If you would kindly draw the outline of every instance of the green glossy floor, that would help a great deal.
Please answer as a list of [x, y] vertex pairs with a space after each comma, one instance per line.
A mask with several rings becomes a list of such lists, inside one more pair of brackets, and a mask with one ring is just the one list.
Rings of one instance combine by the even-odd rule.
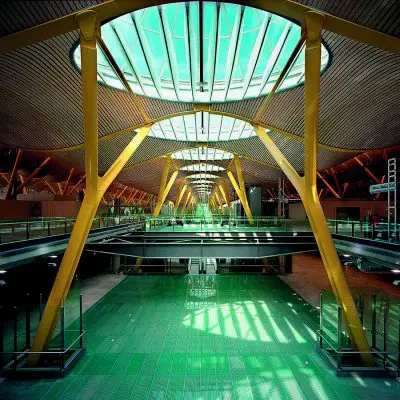
[[246, 276], [205, 276], [177, 277], [128, 277], [85, 313], [87, 353], [69, 376], [60, 380], [6, 381], [0, 384], [0, 399], [245, 399], [384, 399], [400, 399], [400, 383], [390, 379], [337, 378], [314, 351], [317, 325], [317, 312], [304, 302], [284, 283], [277, 277]]

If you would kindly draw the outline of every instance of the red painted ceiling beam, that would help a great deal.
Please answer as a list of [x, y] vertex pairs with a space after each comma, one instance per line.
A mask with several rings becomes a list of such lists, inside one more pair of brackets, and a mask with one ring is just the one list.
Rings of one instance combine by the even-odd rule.
[[338, 199], [340, 199], [340, 196], [332, 187], [323, 177], [318, 171], [317, 174], [318, 176], [326, 186], [331, 193]]
[[25, 181], [18, 186], [17, 191], [22, 191], [25, 186], [30, 183], [35, 176], [40, 172], [42, 168], [48, 164], [51, 159], [51, 157], [48, 157], [25, 179]]
[[23, 149], [19, 149], [16, 157], [11, 175], [7, 189], [6, 195], [5, 196], [5, 200], [8, 200], [10, 197], [12, 188], [17, 172], [19, 163], [23, 153]]

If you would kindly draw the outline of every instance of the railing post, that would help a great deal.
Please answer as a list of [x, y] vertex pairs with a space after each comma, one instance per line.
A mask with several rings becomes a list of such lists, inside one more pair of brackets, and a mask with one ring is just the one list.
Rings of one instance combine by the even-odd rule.
[[28, 292], [26, 295], [26, 301], [25, 320], [25, 332], [26, 336], [25, 343], [27, 349], [30, 348], [30, 344], [31, 337], [30, 339], [31, 334], [30, 307], [29, 301], [30, 297], [30, 295]]
[[13, 343], [13, 347], [14, 355], [13, 353], [14, 365], [14, 369], [18, 368], [17, 367], [17, 361], [18, 341], [18, 311], [17, 306], [14, 306], [13, 309], [13, 328], [14, 334]]
[[64, 217], [64, 233], [67, 233], [67, 217]]
[[50, 221], [48, 221], [47, 226], [47, 233], [49, 237], [51, 234], [50, 225]]
[[337, 349], [338, 361], [337, 365], [338, 369], [342, 369], [342, 355], [341, 351], [342, 347], [342, 310], [340, 306], [338, 306], [338, 328], [337, 345]]
[[338, 234], [338, 221], [336, 218], [335, 223], [335, 233]]
[[351, 222], [352, 233], [352, 237], [354, 237], [355, 233], [354, 221]]
[[376, 349], [376, 303], [377, 299], [376, 294], [373, 294], [372, 297], [372, 315], [371, 330], [372, 344], [372, 348]]
[[27, 220], [26, 225], [26, 239], [29, 239], [29, 223]]
[[319, 342], [320, 348], [322, 351], [323, 345], [323, 336], [322, 338], [323, 332], [323, 292], [321, 292], [320, 295], [320, 329]]
[[83, 348], [83, 298], [81, 293], [80, 295], [80, 302], [79, 306], [80, 310], [80, 348]]
[[43, 307], [43, 296], [41, 292], [39, 295], [39, 322], [42, 317]]
[[384, 322], [383, 339], [384, 362], [384, 367], [386, 370], [387, 360], [387, 338], [388, 332], [389, 312], [389, 301], [387, 298], [385, 302], [384, 318]]
[[60, 369], [63, 370], [64, 366], [64, 361], [65, 341], [65, 308], [64, 301], [60, 309], [60, 334], [61, 344], [60, 348], [61, 352], [60, 363]]
[[0, 305], [0, 366], [3, 365], [3, 354], [2, 354], [4, 351], [4, 310], [3, 305]]

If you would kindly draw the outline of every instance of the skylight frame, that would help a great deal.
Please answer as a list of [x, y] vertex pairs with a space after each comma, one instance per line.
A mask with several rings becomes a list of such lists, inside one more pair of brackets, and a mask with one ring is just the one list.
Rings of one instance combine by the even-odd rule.
[[198, 162], [198, 163], [186, 165], [181, 167], [180, 168], [181, 171], [196, 172], [202, 173], [202, 172], [206, 173], [211, 172], [222, 172], [226, 170], [227, 169], [223, 167], [218, 165], [207, 163], [202, 162]]
[[173, 159], [196, 162], [199, 161], [203, 161], [207, 164], [208, 161], [223, 161], [230, 160], [235, 156], [231, 153], [215, 148], [203, 146], [199, 146], [197, 147], [191, 148], [177, 151], [171, 155]]
[[[269, 93], [285, 63], [300, 37], [301, 27], [296, 23], [280, 16], [252, 7], [229, 3], [203, 1], [203, 58], [199, 53], [199, 2], [191, 2], [171, 3], [150, 7], [120, 16], [102, 25], [102, 37], [134, 92], [148, 97], [181, 102], [204, 102], [209, 103], [247, 99], [265, 95]], [[298, 58], [304, 58], [304, 47], [294, 62], [277, 91], [287, 90], [304, 83], [304, 65], [296, 64]], [[98, 81], [102, 84], [121, 90], [126, 90], [118, 79], [109, 62], [103, 57], [103, 68], [99, 68]], [[330, 56], [327, 46], [322, 44], [321, 73], [330, 65]], [[80, 50], [78, 44], [72, 55], [73, 62], [80, 68]], [[203, 82], [200, 82], [200, 63], [203, 59]], [[277, 30], [276, 26], [282, 26], [283, 30]], [[297, 73], [291, 72], [297, 66]], [[225, 70], [224, 74], [220, 74], [219, 70]], [[271, 49], [275, 49], [272, 55]]]

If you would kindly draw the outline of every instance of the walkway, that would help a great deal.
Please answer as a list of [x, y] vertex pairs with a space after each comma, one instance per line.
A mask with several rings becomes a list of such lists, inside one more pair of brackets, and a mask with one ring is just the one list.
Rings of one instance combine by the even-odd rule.
[[128, 277], [85, 313], [87, 354], [68, 377], [58, 380], [25, 381], [21, 382], [6, 381], [0, 384], [0, 399], [97, 399], [235, 399], [239, 400], [264, 399], [378, 399], [393, 400], [399, 398], [400, 383], [394, 380], [353, 378], [337, 378], [314, 351], [317, 325], [317, 312], [276, 276], [206, 276], [178, 277]]

